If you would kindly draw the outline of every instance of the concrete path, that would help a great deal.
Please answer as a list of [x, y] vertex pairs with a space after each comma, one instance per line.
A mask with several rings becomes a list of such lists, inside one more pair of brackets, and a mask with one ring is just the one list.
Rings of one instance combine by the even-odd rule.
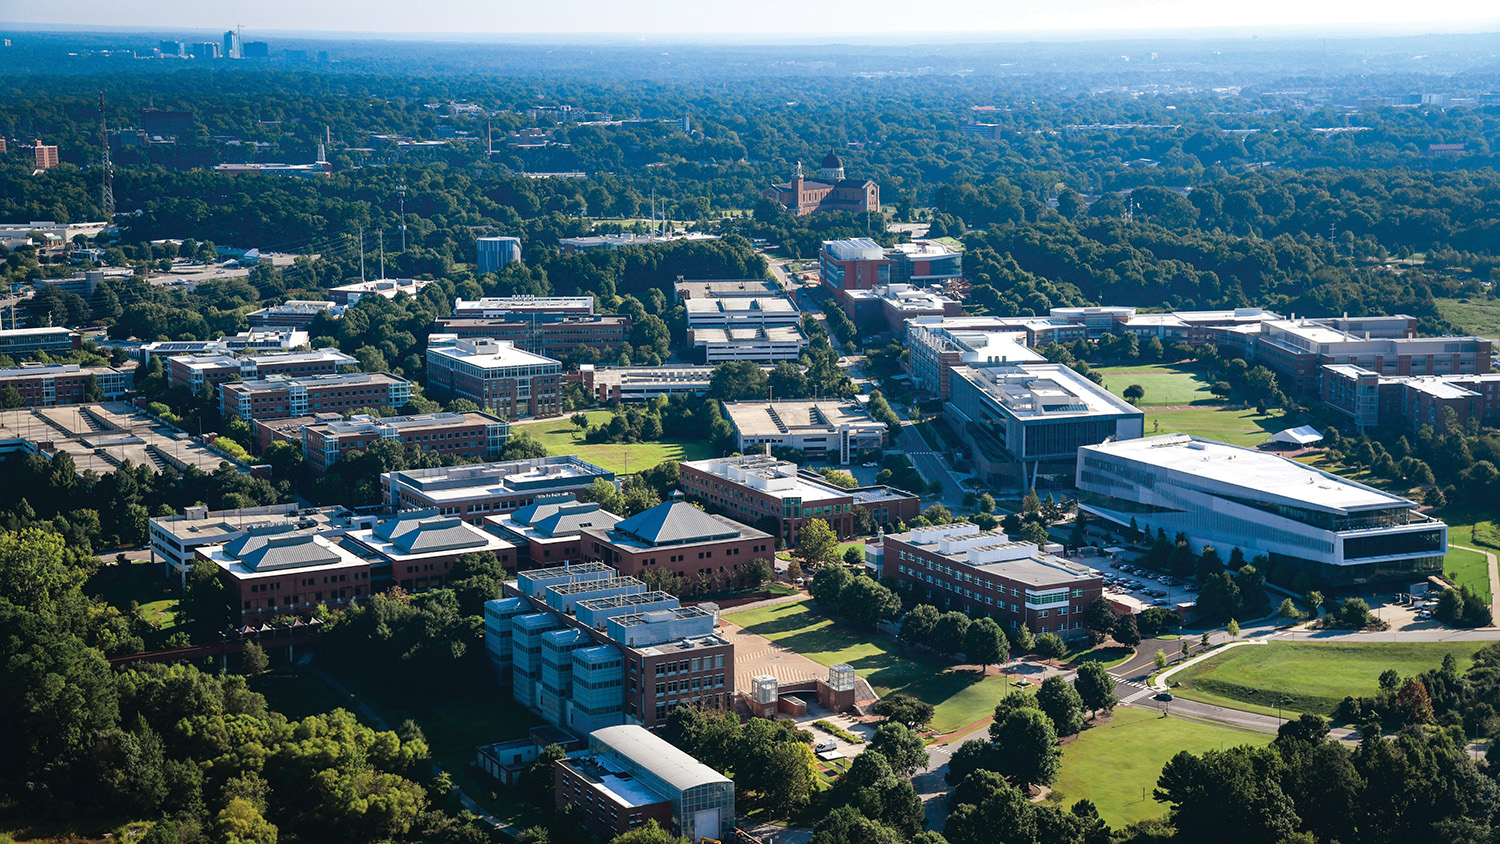
[[1189, 659], [1163, 671], [1151, 681], [1151, 688], [1155, 691], [1166, 691], [1169, 687], [1167, 680], [1179, 671], [1232, 648], [1249, 645], [1263, 645], [1268, 644], [1268, 640], [1261, 638], [1247, 640], [1243, 639], [1227, 643], [1216, 649], [1203, 652]]

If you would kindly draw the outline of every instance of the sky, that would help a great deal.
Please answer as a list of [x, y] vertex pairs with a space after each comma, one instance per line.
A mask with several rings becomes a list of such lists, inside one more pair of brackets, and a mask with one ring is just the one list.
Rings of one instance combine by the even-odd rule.
[[568, 0], [558, 3], [523, 0], [128, 0], [0, 0], [0, 28], [9, 23], [128, 28], [222, 29], [238, 24], [248, 31], [346, 32], [379, 35], [465, 34], [490, 40], [511, 34], [628, 33], [679, 34], [829, 40], [843, 36], [944, 34], [1001, 37], [1155, 31], [1227, 30], [1306, 31], [1329, 34], [1473, 32], [1500, 30], [1500, 3], [1495, 0], [1451, 0], [1431, 4], [1402, 0], [1029, 0], [643, 0]]

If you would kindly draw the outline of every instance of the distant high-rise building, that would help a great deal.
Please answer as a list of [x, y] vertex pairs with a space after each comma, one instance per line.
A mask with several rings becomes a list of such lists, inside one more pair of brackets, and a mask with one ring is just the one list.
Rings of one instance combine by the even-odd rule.
[[59, 154], [57, 145], [45, 145], [38, 138], [34, 145], [36, 170], [46, 170], [59, 165]]
[[227, 30], [223, 36], [223, 57], [236, 59], [241, 57], [240, 52], [240, 44], [238, 32], [234, 30]]
[[172, 40], [159, 41], [157, 49], [164, 57], [180, 57], [185, 55], [185, 46], [183, 42]]
[[476, 240], [478, 273], [497, 272], [508, 263], [521, 260], [522, 249], [519, 239], [514, 237], [481, 237]]
[[202, 59], [215, 59], [221, 57], [220, 46], [217, 42], [202, 42], [192, 46], [192, 53], [194, 57]]
[[267, 58], [269, 55], [269, 48], [267, 42], [255, 41], [257, 42], [245, 42], [241, 45], [242, 55], [245, 58]]
[[5, 154], [8, 152], [8, 148], [6, 139], [2, 136], [0, 136], [0, 154]]

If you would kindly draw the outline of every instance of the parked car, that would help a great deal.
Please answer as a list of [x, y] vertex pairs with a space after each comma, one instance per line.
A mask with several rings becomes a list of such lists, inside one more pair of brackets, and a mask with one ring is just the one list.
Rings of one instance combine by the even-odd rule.
[[1153, 699], [1158, 701], [1169, 702], [1174, 700], [1176, 698], [1169, 692], [1162, 692], [1155, 695]]

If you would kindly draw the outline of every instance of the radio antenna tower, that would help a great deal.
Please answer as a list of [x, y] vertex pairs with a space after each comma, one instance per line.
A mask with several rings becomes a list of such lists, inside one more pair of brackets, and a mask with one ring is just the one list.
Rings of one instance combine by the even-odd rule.
[[102, 168], [101, 205], [104, 217], [107, 222], [112, 222], [115, 214], [115, 200], [112, 187], [113, 168], [110, 153], [105, 112], [105, 103], [104, 94], [99, 92], [99, 106], [101, 114], [100, 132], [102, 152], [101, 164]]

